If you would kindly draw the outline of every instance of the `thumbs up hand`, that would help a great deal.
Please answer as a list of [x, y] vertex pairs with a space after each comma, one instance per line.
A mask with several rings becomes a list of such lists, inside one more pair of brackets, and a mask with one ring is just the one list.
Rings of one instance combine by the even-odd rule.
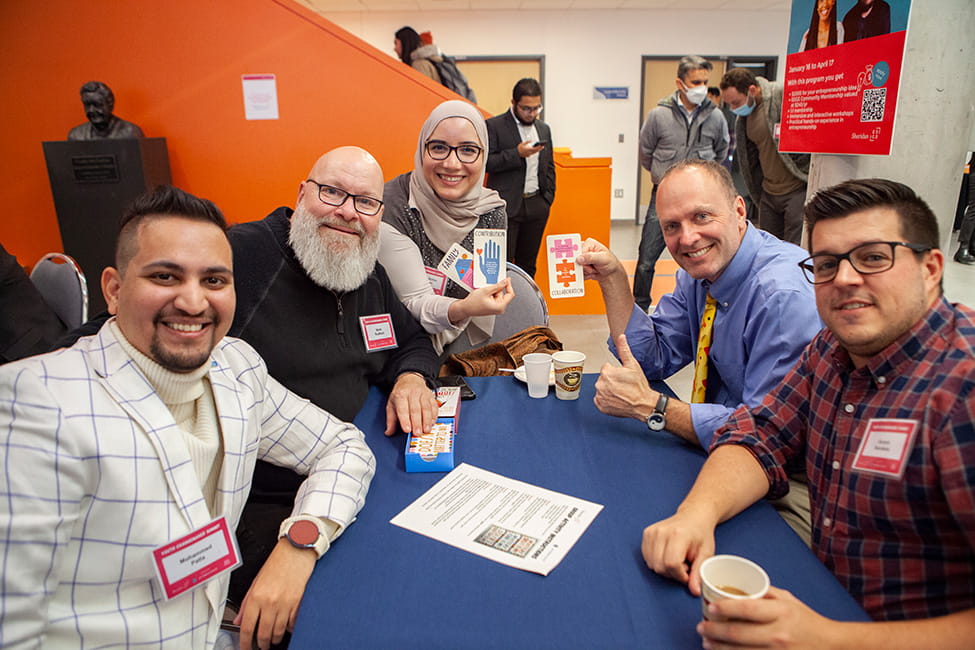
[[644, 376], [638, 362], [632, 353], [624, 334], [622, 334], [618, 337], [617, 342], [618, 356], [624, 368], [640, 371], [641, 378]]
[[617, 367], [609, 363], [603, 365], [598, 379], [595, 385], [596, 391], [593, 403], [601, 412], [618, 417], [631, 417], [642, 420], [653, 411], [653, 407], [660, 395], [651, 389], [642, 369], [628, 346], [625, 335], [621, 334], [617, 340], [618, 355], [623, 367]]

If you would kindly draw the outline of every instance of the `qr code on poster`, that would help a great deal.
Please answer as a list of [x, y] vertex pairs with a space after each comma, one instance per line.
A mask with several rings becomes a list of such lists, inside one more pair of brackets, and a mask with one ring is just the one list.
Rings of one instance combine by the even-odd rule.
[[883, 120], [885, 110], [886, 88], [874, 88], [870, 89], [864, 89], [861, 110], [861, 122], [878, 122]]

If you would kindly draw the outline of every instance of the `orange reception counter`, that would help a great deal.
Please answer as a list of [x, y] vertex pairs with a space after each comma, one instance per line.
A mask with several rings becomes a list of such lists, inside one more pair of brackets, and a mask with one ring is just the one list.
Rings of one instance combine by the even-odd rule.
[[[612, 159], [608, 157], [590, 158], [573, 158], [570, 149], [557, 147], [553, 151], [556, 168], [556, 194], [545, 232], [546, 238], [550, 235], [579, 233], [583, 240], [592, 237], [609, 246], [610, 232], [611, 168]], [[586, 295], [581, 297], [551, 299], [549, 292], [546, 240], [543, 239], [538, 258], [536, 281], [546, 300], [550, 313], [558, 315], [593, 314], [604, 313], [603, 300], [598, 286], [595, 282], [586, 283]]]

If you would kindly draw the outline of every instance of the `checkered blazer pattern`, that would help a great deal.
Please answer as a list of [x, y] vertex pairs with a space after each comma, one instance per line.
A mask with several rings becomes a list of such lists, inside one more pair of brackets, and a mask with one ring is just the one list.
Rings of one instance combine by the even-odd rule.
[[[80, 339], [73, 347], [0, 367], [0, 647], [89, 648], [93, 647], [204, 648], [214, 643], [227, 589], [227, 575], [167, 602], [155, 580], [150, 550], [200, 527], [212, 520], [186, 446], [169, 411], [105, 325], [96, 336]], [[234, 529], [249, 491], [254, 465], [259, 458], [309, 475], [296, 501], [295, 510], [327, 517], [345, 528], [361, 508], [376, 465], [360, 431], [290, 392], [269, 376], [263, 361], [247, 343], [227, 337], [213, 351], [209, 373], [225, 451], [215, 507]]]

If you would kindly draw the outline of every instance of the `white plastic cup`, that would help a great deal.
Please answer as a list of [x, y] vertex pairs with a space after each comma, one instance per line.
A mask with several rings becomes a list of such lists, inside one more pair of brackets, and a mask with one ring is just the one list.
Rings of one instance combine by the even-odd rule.
[[701, 605], [703, 618], [707, 620], [724, 620], [709, 617], [707, 610], [709, 603], [723, 599], [755, 599], [764, 597], [770, 587], [770, 581], [766, 572], [757, 564], [745, 558], [732, 555], [716, 555], [709, 558], [702, 563], [700, 570], [702, 585]]
[[544, 353], [531, 353], [523, 356], [522, 361], [525, 369], [525, 373], [529, 396], [533, 398], [544, 398], [548, 395], [549, 383], [551, 372], [552, 356]]
[[584, 353], [573, 351], [561, 351], [553, 354], [552, 358], [554, 365], [556, 393], [557, 398], [561, 400], [575, 400], [579, 397], [582, 379], [584, 363], [586, 357]]

